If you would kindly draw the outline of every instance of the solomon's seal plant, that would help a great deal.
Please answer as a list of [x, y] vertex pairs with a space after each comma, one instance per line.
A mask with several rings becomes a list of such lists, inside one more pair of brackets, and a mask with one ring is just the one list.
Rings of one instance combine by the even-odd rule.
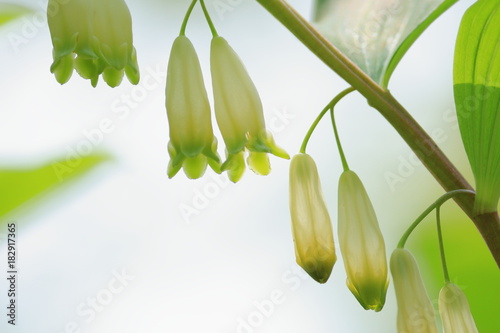
[[[349, 168], [340, 140], [334, 116], [334, 107], [350, 93], [355, 91], [384, 116], [442, 186], [446, 192], [411, 224], [391, 254], [390, 264], [398, 311], [393, 325], [399, 333], [437, 332], [436, 313], [430, 299], [437, 299], [437, 294], [429, 297], [415, 257], [405, 246], [408, 238], [431, 211], [436, 211], [439, 250], [445, 282], [439, 295], [439, 311], [445, 332], [478, 332], [474, 316], [464, 291], [451, 281], [449, 276], [440, 221], [440, 206], [452, 197], [477, 227], [496, 262], [500, 267], [500, 220], [497, 212], [500, 194], [500, 40], [500, 2], [496, 0], [477, 0], [465, 13], [458, 33], [454, 61], [454, 95], [461, 136], [475, 180], [475, 191], [431, 138], [388, 90], [390, 77], [408, 49], [430, 24], [458, 0], [395, 1], [353, 0], [316, 0], [313, 24], [305, 19], [286, 0], [256, 0], [322, 61], [348, 83], [348, 88], [335, 96], [319, 114], [306, 134], [298, 154], [293, 157], [289, 171], [289, 198], [292, 234], [297, 262], [316, 282], [325, 283], [331, 275], [337, 258], [333, 231], [336, 227], [348, 288], [365, 310], [381, 311], [384, 307], [389, 280], [385, 240], [376, 215], [376, 210], [360, 177]], [[204, 175], [209, 164], [215, 173], [226, 172], [230, 181], [239, 182], [247, 166], [258, 175], [268, 175], [270, 170], [269, 154], [289, 160], [287, 152], [276, 144], [270, 131], [266, 128], [264, 110], [257, 88], [238, 54], [217, 31], [203, 0], [193, 0], [187, 10], [179, 34], [173, 42], [168, 65], [165, 95], [170, 140], [167, 148], [170, 159], [167, 169], [167, 177], [174, 177], [182, 167], [188, 178], [197, 179]], [[131, 15], [124, 0], [49, 0], [49, 8], [58, 6], [59, 10], [47, 12], [53, 47], [53, 62], [50, 69], [59, 83], [67, 83], [75, 70], [95, 87], [100, 75], [112, 87], [120, 85], [124, 73], [132, 84], [138, 84], [139, 76], [136, 52], [133, 45]], [[338, 185], [337, 221], [332, 221], [327, 208], [329, 198], [324, 198], [317, 164], [305, 150], [318, 124], [327, 112], [331, 114], [334, 136], [343, 169]], [[191, 14], [199, 2], [211, 34], [210, 55], [210, 72], [213, 95], [213, 114], [197, 52], [185, 33]], [[215, 119], [226, 150], [220, 153], [212, 125]], [[218, 156], [225, 152], [225, 161]]]

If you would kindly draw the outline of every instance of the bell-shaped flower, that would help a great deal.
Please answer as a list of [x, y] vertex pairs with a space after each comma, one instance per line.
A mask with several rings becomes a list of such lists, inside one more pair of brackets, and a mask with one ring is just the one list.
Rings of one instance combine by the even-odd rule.
[[133, 47], [132, 32], [132, 25], [130, 13], [124, 0], [69, 0], [65, 1], [55, 0], [49, 0], [47, 14], [49, 27], [53, 45], [53, 63], [50, 71], [55, 74], [56, 80], [62, 84], [67, 82], [71, 76], [74, 68], [84, 79], [90, 79], [93, 86], [96, 86], [99, 75], [103, 75], [104, 80], [112, 87], [119, 85], [125, 72], [130, 82], [136, 84], [140, 81], [135, 48]]
[[223, 37], [217, 36], [212, 39], [211, 46], [211, 68], [216, 119], [226, 145], [227, 159], [222, 166], [222, 170], [227, 170], [229, 177], [233, 182], [237, 182], [241, 177], [245, 169], [244, 161], [242, 153], [246, 148], [250, 152], [247, 161], [250, 168], [258, 174], [265, 175], [271, 171], [267, 152], [279, 157], [288, 159], [289, 155], [281, 148], [276, 145], [270, 132], [266, 130], [263, 112], [262, 104], [256, 88], [239, 57]]
[[407, 250], [403, 248], [398, 248], [391, 254], [390, 265], [398, 306], [397, 323], [398, 333], [438, 333], [435, 319], [433, 306], [430, 300], [421, 277], [419, 269], [413, 255]]
[[169, 177], [173, 177], [182, 166], [188, 177], [193, 179], [201, 177], [204, 173], [208, 162], [216, 172], [220, 172], [219, 167], [220, 160], [217, 151], [217, 141], [213, 134], [210, 106], [202, 75], [200, 64], [195, 50], [189, 39], [185, 36], [180, 36], [175, 39], [172, 47], [167, 72], [166, 97], [166, 107], [169, 124], [170, 140], [168, 149], [171, 160], [169, 164], [167, 173]]
[[338, 227], [339, 243], [347, 275], [347, 285], [362, 306], [368, 310], [380, 311], [384, 307], [388, 283], [388, 273], [385, 244], [373, 207], [366, 191], [359, 177], [352, 171], [343, 171], [339, 181], [338, 198]]
[[439, 310], [443, 325], [444, 333], [479, 333], [473, 317], [471, 313], [468, 301], [463, 291], [456, 285], [448, 281], [439, 293]]
[[330, 275], [337, 258], [336, 258], [332, 226], [329, 214], [323, 198], [318, 172], [314, 161], [308, 154], [298, 154], [293, 157], [290, 167], [290, 209], [296, 258], [297, 263], [314, 279], [320, 283], [325, 283], [328, 279]]

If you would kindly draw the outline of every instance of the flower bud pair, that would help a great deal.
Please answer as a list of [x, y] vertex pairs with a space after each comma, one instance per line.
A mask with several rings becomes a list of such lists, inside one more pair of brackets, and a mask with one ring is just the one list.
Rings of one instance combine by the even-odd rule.
[[55, 76], [57, 81], [62, 84], [66, 83], [70, 78], [74, 68], [84, 79], [90, 79], [93, 86], [97, 85], [98, 77], [102, 74], [104, 79], [109, 86], [114, 87], [119, 85], [125, 72], [130, 82], [136, 85], [140, 79], [135, 50], [132, 39], [132, 26], [130, 13], [126, 4], [123, 0], [49, 0], [47, 15], [53, 46], [53, 63], [50, 69]]
[[205, 172], [207, 161], [216, 172], [227, 171], [231, 181], [238, 182], [245, 170], [245, 161], [244, 150], [249, 150], [247, 162], [251, 169], [258, 174], [265, 175], [271, 172], [267, 152], [285, 158], [289, 158], [288, 154], [276, 145], [271, 134], [266, 130], [261, 102], [256, 89], [241, 61], [235, 52], [221, 36], [213, 37], [211, 45], [211, 68], [216, 119], [226, 145], [227, 160], [220, 167], [217, 152], [217, 141], [213, 134], [209, 103], [198, 58], [194, 49], [188, 38], [182, 35], [176, 39], [171, 51], [167, 76], [166, 103], [170, 132], [169, 152], [171, 159], [168, 170], [169, 177], [173, 177], [182, 166], [189, 178], [199, 178]]

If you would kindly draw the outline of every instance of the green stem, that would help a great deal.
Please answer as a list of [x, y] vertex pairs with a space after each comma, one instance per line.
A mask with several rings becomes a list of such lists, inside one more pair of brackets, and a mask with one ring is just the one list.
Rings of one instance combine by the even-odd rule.
[[334, 112], [334, 108], [332, 106], [331, 110], [330, 115], [331, 113], [331, 118], [334, 134], [342, 164], [344, 172], [349, 170], [349, 168], [344, 152], [339, 136], [335, 120]]
[[205, 2], [204, 0], [200, 0], [200, 3], [202, 7], [205, 17], [212, 33], [213, 37], [215, 37], [219, 36], [215, 27], [213, 23], [206, 7]]
[[306, 152], [307, 145], [312, 134], [323, 117], [329, 110], [334, 108], [337, 103], [344, 97], [356, 89], [351, 88], [346, 89], [333, 98], [325, 107], [320, 113], [315, 120], [307, 132], [300, 149], [300, 153], [301, 153], [305, 154]]
[[414, 221], [403, 235], [400, 240], [397, 246], [399, 248], [404, 248], [406, 242], [409, 236], [425, 217], [437, 207], [439, 207], [445, 202], [450, 199], [460, 194], [466, 193], [474, 195], [476, 193], [470, 190], [464, 189], [460, 189], [458, 190], [454, 190], [444, 194], [432, 204]]
[[181, 27], [180, 34], [180, 36], [184, 36], [185, 34], [185, 32], [189, 18], [192, 12], [194, 7], [198, 0], [193, 0], [190, 5], [187, 11]]
[[437, 206], [436, 209], [436, 216], [437, 230], [439, 243], [441, 259], [445, 282], [450, 282], [450, 279], [448, 270], [446, 262], [446, 258], [445, 254], [443, 238], [441, 225], [440, 216], [440, 210], [441, 206]]
[[[273, 15], [292, 33], [321, 60], [367, 99], [368, 103], [382, 114], [415, 153], [424, 165], [447, 192], [458, 189], [473, 189], [470, 185], [439, 148], [433, 140], [390, 93], [377, 84], [319, 33], [284, 0], [257, 0], [265, 9]], [[500, 218], [497, 212], [479, 215], [475, 215], [473, 210], [474, 202], [474, 196], [460, 196], [455, 199], [459, 205], [475, 224], [484, 239], [498, 266], [500, 267]]]

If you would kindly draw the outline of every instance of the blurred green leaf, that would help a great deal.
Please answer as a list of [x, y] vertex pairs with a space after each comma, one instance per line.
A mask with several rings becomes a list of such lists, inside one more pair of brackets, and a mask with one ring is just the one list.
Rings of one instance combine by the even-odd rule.
[[477, 193], [475, 210], [475, 214], [480, 214], [495, 211], [500, 197], [500, 47], [500, 0], [480, 0], [470, 7], [463, 17], [457, 39], [454, 67], [454, 88], [457, 113], [463, 143], [475, 177]]
[[29, 13], [33, 11], [32, 10], [28, 8], [21, 5], [14, 4], [0, 3], [0, 26], [1, 26], [21, 16]]
[[376, 82], [385, 88], [394, 70], [408, 49], [430, 24], [458, 0], [430, 0], [410, 1], [388, 0], [371, 1], [361, 0], [315, 0], [315, 20], [318, 30], [334, 45]]
[[67, 160], [67, 159], [58, 160], [34, 169], [0, 169], [0, 218], [34, 198], [39, 198], [71, 180], [77, 179], [102, 162], [110, 158], [105, 155], [99, 155], [95, 154], [76, 159]]

